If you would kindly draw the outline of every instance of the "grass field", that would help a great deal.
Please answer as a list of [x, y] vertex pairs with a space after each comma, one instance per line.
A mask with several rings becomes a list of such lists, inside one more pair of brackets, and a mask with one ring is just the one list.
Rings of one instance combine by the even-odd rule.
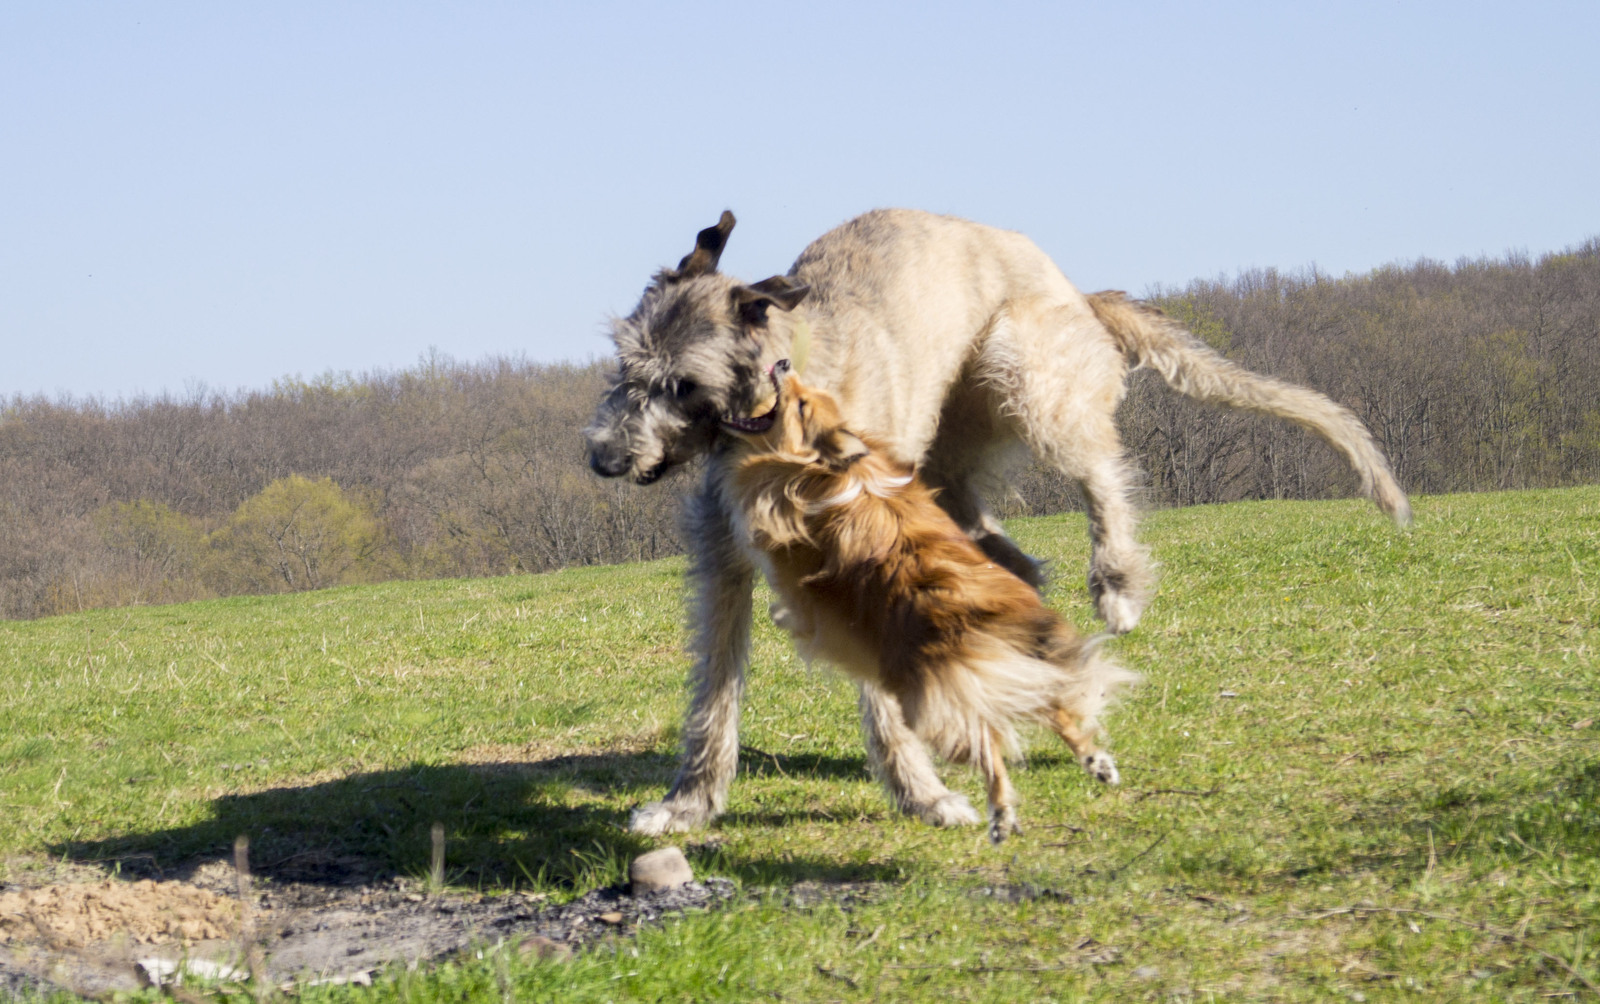
[[[733, 877], [747, 893], [732, 909], [688, 918], [553, 964], [492, 958], [394, 976], [370, 988], [310, 988], [302, 998], [438, 1000], [1531, 1000], [1600, 997], [1600, 488], [1416, 499], [1416, 527], [1397, 533], [1362, 502], [1256, 503], [1152, 513], [1143, 532], [1162, 564], [1162, 587], [1139, 629], [1111, 646], [1146, 682], [1107, 719], [1125, 785], [1099, 789], [1045, 736], [1016, 773], [1025, 834], [994, 850], [980, 828], [941, 832], [894, 816], [866, 774], [849, 685], [806, 668], [760, 617], [742, 734], [746, 750], [725, 818], [683, 841], [699, 873]], [[431, 823], [446, 824], [450, 883], [489, 892], [532, 887], [563, 897], [621, 880], [629, 857], [653, 845], [623, 832], [627, 811], [670, 783], [685, 692], [680, 561], [491, 580], [412, 582], [0, 624], [0, 879], [63, 858], [164, 866], [225, 851], [239, 832], [251, 835], [254, 859], [285, 874], [426, 874]], [[1014, 522], [1021, 543], [1058, 563], [1053, 604], [1088, 629], [1083, 518], [1064, 516]], [[802, 910], [779, 893], [800, 882], [870, 883]], [[982, 802], [977, 777], [951, 769], [952, 782]]]

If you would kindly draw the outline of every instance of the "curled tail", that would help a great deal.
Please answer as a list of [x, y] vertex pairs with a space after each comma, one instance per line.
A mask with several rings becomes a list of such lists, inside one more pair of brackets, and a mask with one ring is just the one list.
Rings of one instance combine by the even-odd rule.
[[1097, 318], [1112, 334], [1131, 363], [1153, 369], [1175, 390], [1195, 399], [1282, 417], [1316, 434], [1338, 450], [1360, 478], [1362, 492], [1401, 527], [1410, 524], [1410, 504], [1394, 477], [1388, 462], [1366, 427], [1352, 412], [1316, 391], [1253, 373], [1224, 358], [1159, 309], [1116, 290], [1090, 294], [1087, 298]]

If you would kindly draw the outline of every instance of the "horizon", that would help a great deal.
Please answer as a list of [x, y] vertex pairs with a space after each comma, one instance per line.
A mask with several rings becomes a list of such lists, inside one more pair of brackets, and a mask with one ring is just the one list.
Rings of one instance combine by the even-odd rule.
[[1231, 2], [1199, 11], [1165, 3], [1105, 12], [1009, 2], [980, 11], [945, 3], [908, 11], [819, 4], [800, 20], [721, 4], [673, 11], [626, 3], [567, 9], [281, 5], [253, 10], [178, 3], [115, 7], [70, 3], [0, 10], [0, 122], [13, 142], [0, 172], [0, 336], [7, 348], [0, 398], [135, 400], [204, 386], [230, 395], [312, 375], [405, 371], [432, 351], [459, 361], [581, 362], [608, 355], [607, 317], [627, 313], [654, 269], [675, 262], [724, 207], [740, 216], [722, 267], [751, 281], [784, 271], [812, 238], [872, 207], [903, 204], [1028, 233], [1081, 289], [1121, 288], [1137, 295], [1268, 269], [1356, 277], [1385, 266], [1559, 255], [1600, 235], [1600, 189], [1587, 178], [1600, 154], [1600, 130], [1582, 127], [1600, 101], [1587, 49], [1600, 32], [1600, 6], [1556, 3], [1515, 11], [1484, 4], [1353, 4], [1326, 11]]
[[[180, 388], [141, 389], [120, 395], [29, 392], [0, 393], [0, 408], [11, 402], [43, 400], [58, 406], [78, 407], [96, 405], [112, 410], [147, 402], [220, 400], [228, 405], [254, 394], [271, 394], [290, 384], [305, 387], [348, 385], [419, 372], [433, 366], [473, 369], [503, 364], [547, 368], [571, 367], [583, 368], [612, 359], [609, 343], [585, 357], [537, 359], [520, 350], [487, 353], [471, 358], [459, 357], [431, 344], [408, 362], [272, 375], [260, 383], [221, 387], [190, 379]], [[1252, 274], [1273, 274], [1304, 282], [1314, 274], [1336, 282], [1362, 280], [1386, 269], [1410, 269], [1423, 264], [1439, 265], [1455, 273], [1464, 267], [1484, 264], [1510, 266], [1522, 260], [1535, 266], [1550, 258], [1577, 253], [1590, 245], [1600, 246], [1600, 233], [1562, 248], [1533, 254], [1524, 249], [1510, 249], [1498, 255], [1460, 256], [1450, 261], [1425, 256], [1381, 263], [1361, 272], [1347, 271], [1334, 277], [1313, 262], [1296, 269], [1265, 266], [1212, 277], [1198, 277], [1170, 287], [1151, 287], [1135, 295], [1144, 298], [1180, 295], [1194, 283], [1232, 284]]]

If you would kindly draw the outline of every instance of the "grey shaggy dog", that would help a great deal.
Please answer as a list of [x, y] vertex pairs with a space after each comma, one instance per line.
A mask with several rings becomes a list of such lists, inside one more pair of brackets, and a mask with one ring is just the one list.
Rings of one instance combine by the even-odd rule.
[[[865, 214], [824, 235], [805, 249], [787, 274], [748, 285], [716, 270], [734, 221], [731, 212], [698, 234], [695, 249], [674, 268], [657, 272], [632, 314], [614, 323], [618, 371], [585, 434], [594, 471], [647, 484], [691, 458], [708, 457], [703, 481], [686, 508], [684, 534], [691, 558], [694, 683], [680, 773], [666, 799], [637, 808], [629, 826], [645, 835], [681, 831], [706, 823], [720, 812], [737, 765], [739, 708], [749, 647], [754, 564], [723, 499], [719, 419], [748, 417], [768, 385], [763, 373], [777, 360], [805, 354], [804, 380], [836, 396], [846, 427], [874, 438], [897, 461], [915, 465], [951, 516], [993, 560], [1038, 587], [1040, 568], [1006, 536], [982, 499], [1029, 450], [1079, 483], [1086, 504], [1092, 547], [1088, 582], [1100, 616], [1113, 633], [1134, 628], [1153, 588], [1147, 553], [1134, 537], [1136, 514], [1129, 496], [1133, 478], [1113, 422], [1130, 370], [1147, 366], [1188, 397], [1283, 417], [1319, 435], [1345, 457], [1376, 504], [1403, 526], [1410, 505], [1365, 427], [1352, 413], [1317, 392], [1248, 372], [1229, 362], [1158, 310], [1114, 292], [1083, 295], [1024, 235], [908, 209]], [[968, 799], [945, 788], [891, 696], [863, 686], [860, 700], [869, 759], [899, 810], [939, 826], [980, 822]]]

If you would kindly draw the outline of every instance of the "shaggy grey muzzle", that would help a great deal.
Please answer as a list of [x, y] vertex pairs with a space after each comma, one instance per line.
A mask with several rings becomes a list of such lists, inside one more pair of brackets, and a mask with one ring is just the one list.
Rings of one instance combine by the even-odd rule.
[[662, 461], [649, 470], [636, 473], [633, 479], [635, 484], [643, 486], [651, 484], [660, 479], [670, 466], [667, 461]]
[[609, 478], [628, 476], [637, 484], [648, 485], [660, 479], [673, 465], [673, 459], [666, 451], [636, 448], [641, 439], [646, 445], [656, 445], [656, 438], [628, 428], [625, 424], [597, 422], [583, 432], [587, 446], [589, 467], [599, 476]]
[[608, 443], [596, 444], [591, 442], [588, 457], [589, 466], [597, 475], [607, 478], [616, 478], [632, 473], [632, 480], [639, 485], [648, 485], [658, 480], [670, 465], [664, 460], [645, 470], [634, 470], [636, 458], [624, 449], [618, 449]]
[[619, 453], [607, 447], [591, 445], [588, 454], [588, 465], [597, 475], [608, 478], [618, 477], [626, 473], [631, 465], [626, 453]]
[[627, 437], [615, 419], [617, 413], [603, 405], [593, 422], [582, 433], [587, 448], [589, 465], [596, 474], [609, 478], [621, 476], [629, 470], [632, 460]]

